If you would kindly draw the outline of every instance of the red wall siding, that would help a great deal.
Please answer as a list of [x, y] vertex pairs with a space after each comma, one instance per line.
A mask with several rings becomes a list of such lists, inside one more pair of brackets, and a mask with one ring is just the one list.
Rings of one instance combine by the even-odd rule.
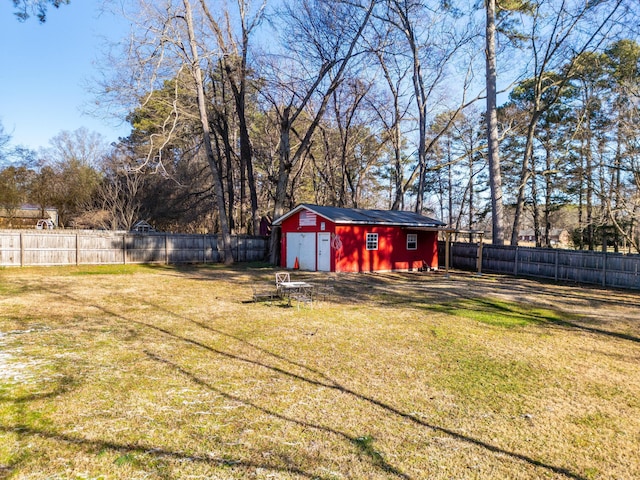
[[[413, 231], [396, 227], [372, 226], [336, 226], [336, 235], [339, 235], [342, 245], [341, 251], [336, 252], [336, 272], [358, 272], [404, 270], [417, 269], [422, 266], [423, 259], [431, 268], [438, 268], [437, 239], [436, 232]], [[378, 250], [366, 250], [366, 237], [366, 233], [378, 233]], [[417, 234], [418, 241], [417, 250], [407, 250], [407, 235], [411, 233]]]
[[[300, 226], [300, 212], [282, 222], [281, 253], [281, 267], [286, 268], [287, 249], [286, 240], [287, 232], [322, 232], [334, 234], [332, 244], [331, 271], [342, 272], [359, 272], [405, 270], [415, 270], [422, 266], [423, 259], [431, 268], [438, 268], [437, 239], [437, 232], [414, 231], [397, 227], [379, 226], [345, 226], [337, 225], [317, 215], [316, 226]], [[378, 250], [366, 250], [366, 233], [378, 233]], [[418, 241], [417, 250], [407, 250], [407, 235], [411, 233], [417, 234]], [[320, 230], [321, 222], [325, 222], [325, 230]], [[334, 249], [335, 244], [342, 248]]]

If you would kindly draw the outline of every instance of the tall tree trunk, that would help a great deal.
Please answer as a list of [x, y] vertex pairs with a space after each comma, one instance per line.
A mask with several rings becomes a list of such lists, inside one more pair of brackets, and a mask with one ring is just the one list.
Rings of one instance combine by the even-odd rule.
[[[547, 173], [545, 176], [545, 193], [544, 216], [544, 225], [545, 230], [544, 237], [544, 246], [548, 248], [551, 247], [550, 237], [551, 223], [550, 217], [552, 205], [552, 194], [553, 190], [552, 175], [552, 156], [551, 145], [547, 143], [545, 146], [545, 164]], [[548, 138], [551, 136], [549, 131], [546, 136]]]
[[196, 85], [198, 109], [203, 133], [203, 138], [207, 156], [207, 160], [213, 174], [214, 189], [223, 243], [224, 264], [229, 265], [234, 262], [231, 244], [231, 237], [226, 212], [223, 186], [219, 168], [216, 161], [211, 140], [211, 134], [206, 105], [206, 100], [202, 78], [202, 74], [197, 45], [193, 24], [191, 5], [189, 0], [182, 0], [185, 7], [185, 16], [192, 59], [191, 71]]
[[[237, 111], [239, 127], [240, 159], [242, 176], [246, 171], [246, 184], [248, 184], [252, 218], [253, 233], [255, 234], [259, 231], [260, 219], [260, 215], [257, 197], [257, 190], [253, 168], [253, 153], [246, 115], [246, 59], [245, 46], [243, 49], [243, 55], [239, 82], [239, 86], [233, 80], [231, 74], [230, 66], [227, 65], [226, 70], [229, 77]], [[244, 201], [244, 186], [245, 182], [242, 182], [242, 196]], [[244, 208], [244, 202], [242, 202], [242, 208]]]
[[504, 210], [502, 188], [502, 179], [499, 153], [497, 107], [496, 46], [495, 42], [496, 32], [496, 0], [486, 0], [486, 81], [487, 97], [486, 101], [487, 109], [486, 117], [487, 129], [489, 173], [492, 215], [492, 244], [497, 245], [504, 244], [505, 231], [504, 226]]
[[417, 44], [412, 31], [409, 39], [413, 57], [413, 63], [414, 67], [413, 78], [414, 90], [416, 98], [419, 120], [418, 158], [419, 168], [417, 198], [415, 211], [422, 214], [424, 199], [426, 175], [426, 145], [427, 115], [426, 108], [427, 98], [424, 87], [424, 82], [422, 76], [421, 66]]
[[[225, 173], [227, 186], [227, 196], [228, 224], [230, 233], [237, 233], [237, 226], [234, 219], [235, 201], [234, 173], [233, 162], [230, 145], [225, 147], [226, 172]], [[240, 217], [240, 228], [242, 228], [242, 217]]]
[[217, 115], [213, 123], [214, 131], [210, 132], [212, 141], [215, 146], [215, 155], [219, 162], [217, 162], [218, 169], [221, 179], [226, 178], [226, 183], [227, 187], [226, 191], [227, 203], [226, 209], [228, 213], [228, 224], [230, 233], [234, 233], [235, 228], [233, 216], [235, 192], [233, 177], [232, 149], [229, 136], [229, 130], [227, 120], [227, 115]]
[[[205, 0], [200, 0], [200, 4], [218, 41], [218, 45], [223, 53], [224, 68], [232, 90], [235, 103], [239, 126], [241, 189], [241, 219], [243, 219], [243, 214], [245, 194], [245, 185], [248, 183], [252, 216], [252, 227], [254, 235], [258, 233], [261, 219], [258, 209], [257, 189], [253, 169], [253, 153], [246, 115], [246, 96], [248, 72], [247, 63], [247, 58], [249, 46], [249, 38], [252, 30], [258, 23], [264, 9], [264, 4], [254, 19], [247, 21], [248, 1], [238, 0], [239, 15], [241, 24], [242, 34], [240, 53], [240, 66], [237, 78], [233, 74], [238, 72], [229, 61], [229, 44], [225, 41], [225, 37], [218, 23], [213, 16]], [[228, 40], [232, 37], [229, 24], [227, 24], [229, 31]], [[242, 220], [242, 227], [246, 226]]]
[[[290, 107], [286, 107], [283, 111], [280, 120], [279, 166], [274, 203], [274, 220], [280, 217], [285, 213], [286, 203], [286, 192], [292, 166], [290, 158], [290, 132], [291, 128], [290, 111]], [[280, 228], [273, 228], [270, 240], [270, 263], [277, 265], [280, 261], [280, 233]]]
[[291, 124], [290, 113], [290, 107], [286, 107], [283, 111], [280, 121], [280, 149], [279, 153], [280, 157], [278, 176], [274, 205], [274, 219], [278, 218], [284, 214], [287, 207], [286, 200], [286, 193], [290, 175], [292, 169], [290, 141]]
[[586, 189], [586, 215], [587, 237], [588, 250], [595, 250], [595, 234], [593, 220], [593, 155], [592, 149], [591, 126], [590, 118], [588, 119], [586, 125], [587, 125], [586, 138], [585, 153], [586, 167], [585, 171]]
[[[474, 146], [473, 129], [470, 135], [469, 165], [469, 176], [468, 191], [469, 195], [468, 200], [469, 205], [468, 226], [469, 230], [473, 230], [474, 218], [474, 179], [473, 158]], [[473, 241], [473, 235], [471, 232], [469, 235], [469, 242], [472, 243]]]
[[584, 249], [584, 232], [585, 228], [584, 217], [584, 203], [585, 192], [583, 179], [585, 175], [584, 148], [584, 138], [581, 138], [581, 146], [579, 153], [580, 159], [580, 163], [578, 171], [578, 218], [579, 240], [579, 248], [580, 250]]
[[[611, 182], [613, 190], [613, 221], [614, 225], [619, 225], [621, 202], [621, 170], [622, 144], [624, 140], [622, 133], [622, 125], [624, 121], [622, 113], [619, 113], [617, 122], [618, 124], [616, 132], [616, 150]], [[614, 228], [614, 248], [615, 252], [619, 252], [621, 236], [617, 228]]]
[[[404, 178], [403, 174], [401, 142], [400, 121], [400, 114], [399, 99], [395, 90], [392, 90], [394, 95], [394, 120], [392, 130], [394, 157], [395, 194], [391, 210], [402, 210], [404, 207], [404, 201], [403, 182]], [[391, 82], [389, 79], [389, 83], [391, 86]]]
[[402, 115], [400, 105], [400, 96], [384, 57], [382, 51], [375, 51], [376, 55], [393, 99], [393, 120], [389, 126], [386, 121], [385, 123], [383, 114], [379, 113], [381, 119], [390, 133], [390, 138], [393, 151], [393, 168], [389, 170], [390, 193], [389, 196], [391, 210], [402, 210], [404, 207], [404, 188], [403, 190], [404, 177], [402, 161], [402, 139], [400, 125]]
[[518, 234], [521, 226], [526, 194], [526, 190], [528, 182], [531, 177], [531, 170], [530, 166], [533, 160], [533, 149], [535, 130], [540, 114], [538, 107], [539, 102], [536, 98], [533, 110], [532, 115], [527, 128], [527, 135], [520, 176], [520, 182], [518, 186], [518, 193], [514, 215], [513, 228], [511, 235], [511, 245], [514, 246], [518, 245]]
[[[312, 138], [326, 110], [327, 104], [342, 81], [345, 70], [354, 53], [355, 49], [372, 14], [376, 0], [370, 0], [369, 5], [355, 35], [351, 40], [348, 50], [341, 59], [328, 61], [322, 66], [314, 83], [308, 90], [298, 106], [293, 111], [291, 104], [284, 108], [280, 120], [280, 153], [279, 166], [274, 205], [274, 219], [278, 218], [284, 214], [286, 196], [291, 172], [308, 150]], [[311, 98], [330, 71], [335, 65], [339, 65], [327, 89], [322, 95], [322, 99], [314, 116], [297, 147], [295, 154], [291, 157], [290, 133], [297, 118], [307, 106]], [[273, 235], [270, 243], [271, 249], [271, 263], [278, 257], [279, 247], [278, 239]]]
[[448, 198], [448, 224], [453, 226], [453, 182], [452, 161], [451, 142], [451, 138], [447, 138], [447, 176]]
[[417, 179], [418, 183], [417, 188], [415, 211], [418, 213], [422, 213], [425, 189], [426, 161], [427, 145], [426, 137], [427, 131], [427, 111], [426, 113], [428, 95], [425, 89], [425, 83], [423, 78], [418, 41], [410, 13], [407, 9], [405, 2], [396, 1], [395, 4], [396, 13], [399, 15], [403, 33], [406, 37], [410, 50], [412, 62], [412, 76], [413, 92], [418, 113], [418, 174]]
[[540, 218], [538, 204], [537, 179], [537, 174], [536, 167], [535, 156], [532, 155], [531, 160], [531, 182], [532, 204], [533, 222], [534, 230], [535, 246], [540, 248], [541, 244], [541, 239]]

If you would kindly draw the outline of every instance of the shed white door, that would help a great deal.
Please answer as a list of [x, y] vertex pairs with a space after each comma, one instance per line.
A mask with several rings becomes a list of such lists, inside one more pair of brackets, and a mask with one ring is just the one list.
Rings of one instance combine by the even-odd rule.
[[330, 233], [318, 233], [318, 263], [317, 270], [327, 272], [331, 270], [331, 247], [330, 243], [331, 235]]
[[297, 257], [300, 270], [316, 271], [316, 233], [304, 233], [288, 232], [286, 239], [287, 243], [286, 252], [286, 268], [294, 268]]

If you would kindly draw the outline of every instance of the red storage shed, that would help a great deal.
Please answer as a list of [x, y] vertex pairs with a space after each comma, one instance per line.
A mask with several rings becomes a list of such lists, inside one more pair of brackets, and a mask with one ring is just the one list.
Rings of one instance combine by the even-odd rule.
[[424, 265], [434, 269], [438, 268], [438, 229], [444, 227], [445, 223], [412, 212], [339, 208], [305, 204], [300, 205], [274, 221], [272, 225], [281, 227], [281, 266], [285, 268], [298, 268], [309, 271], [354, 272], [397, 271], [418, 269]]

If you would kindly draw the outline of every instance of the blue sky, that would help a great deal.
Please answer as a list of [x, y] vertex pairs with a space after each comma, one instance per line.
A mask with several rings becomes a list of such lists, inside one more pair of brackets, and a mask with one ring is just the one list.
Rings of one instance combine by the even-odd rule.
[[12, 136], [12, 144], [35, 149], [48, 146], [49, 140], [63, 130], [73, 131], [81, 127], [101, 133], [109, 143], [121, 136], [128, 135], [128, 125], [119, 125], [113, 120], [103, 120], [83, 113], [87, 103], [91, 103], [92, 97], [86, 86], [93, 76], [97, 76], [96, 63], [105, 43], [104, 37], [114, 40], [121, 38], [129, 28], [123, 22], [106, 13], [99, 15], [100, 1], [86, 0], [72, 0], [70, 4], [56, 9], [49, 9], [46, 23], [40, 24], [36, 18], [31, 18], [22, 24], [13, 14], [12, 1], [0, 0], [0, 105], [0, 119], [6, 132]]

